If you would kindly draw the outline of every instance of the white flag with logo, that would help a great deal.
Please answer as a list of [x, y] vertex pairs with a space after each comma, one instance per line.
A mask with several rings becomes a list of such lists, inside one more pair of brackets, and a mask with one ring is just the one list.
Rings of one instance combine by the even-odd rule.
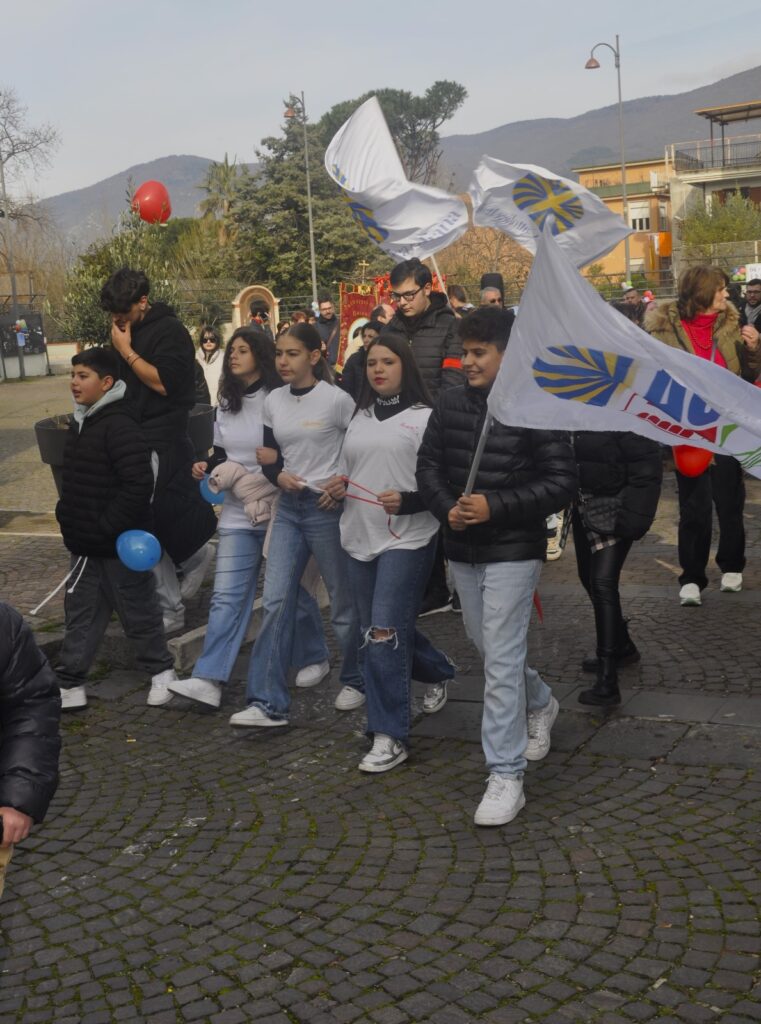
[[722, 367], [654, 339], [609, 305], [578, 272], [550, 234], [543, 234], [500, 370], [489, 397], [490, 412], [499, 422], [510, 425], [556, 430], [631, 431], [670, 445], [688, 445], [735, 457], [748, 472], [761, 478], [761, 390]]
[[374, 95], [358, 108], [333, 137], [325, 153], [325, 168], [339, 186], [357, 223], [380, 248], [399, 259], [427, 258], [458, 239], [468, 227], [468, 214], [464, 201], [439, 189], [409, 182], [377, 99]]
[[583, 186], [541, 167], [529, 164], [512, 164], [484, 155], [472, 178], [469, 191], [473, 204], [474, 225], [492, 227], [507, 234], [534, 254], [543, 229], [547, 224], [558, 243], [578, 267], [591, 263], [612, 249], [631, 232], [622, 218], [611, 212], [599, 198]]

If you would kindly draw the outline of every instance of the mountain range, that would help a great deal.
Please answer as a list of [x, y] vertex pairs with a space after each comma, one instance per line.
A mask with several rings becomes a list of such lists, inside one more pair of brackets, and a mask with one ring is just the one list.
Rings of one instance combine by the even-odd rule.
[[[453, 190], [465, 190], [472, 172], [484, 153], [510, 162], [535, 163], [571, 177], [573, 167], [616, 162], [621, 158], [618, 146], [618, 107], [615, 103], [571, 118], [543, 118], [509, 123], [482, 133], [442, 137], [441, 181], [451, 181]], [[173, 155], [138, 164], [90, 186], [51, 197], [41, 203], [73, 247], [79, 251], [95, 239], [109, 233], [126, 204], [127, 187], [152, 178], [164, 182], [170, 193], [174, 216], [196, 216], [203, 194], [199, 187], [212, 160], [194, 155]], [[761, 98], [761, 65], [708, 85], [682, 93], [629, 100], [623, 104], [626, 156], [628, 160], [661, 157], [667, 144], [704, 138], [710, 133], [707, 121], [694, 115], [696, 109]], [[748, 133], [744, 123], [734, 134]]]

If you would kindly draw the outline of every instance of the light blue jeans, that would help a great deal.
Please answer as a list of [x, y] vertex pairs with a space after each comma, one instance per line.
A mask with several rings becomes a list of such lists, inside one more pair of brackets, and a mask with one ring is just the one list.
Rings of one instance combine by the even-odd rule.
[[528, 628], [532, 609], [532, 600], [542, 565], [538, 559], [477, 564], [450, 562], [450, 568], [461, 603], [466, 632], [484, 658], [485, 679], [484, 708], [482, 722], [482, 743], [488, 772], [521, 779], [527, 764], [524, 754], [527, 743], [527, 712], [546, 707], [551, 698], [551, 690], [536, 671], [526, 665]]
[[[229, 680], [249, 622], [262, 560], [262, 551], [266, 530], [262, 529], [220, 529], [213, 592], [203, 650], [193, 669], [193, 676], [225, 683]], [[328, 655], [319, 608], [316, 601], [300, 586], [297, 604], [297, 620], [289, 662], [298, 669], [327, 660]]]
[[332, 626], [342, 654], [341, 683], [363, 690], [358, 665], [359, 627], [348, 581], [347, 556], [340, 544], [339, 523], [340, 511], [318, 509], [319, 495], [304, 488], [300, 493], [282, 493], [270, 539], [263, 593], [263, 620], [250, 661], [246, 696], [248, 705], [256, 705], [272, 718], [286, 718], [290, 707], [290, 697], [286, 677], [294, 633], [299, 582], [310, 556], [314, 556], [329, 594]]

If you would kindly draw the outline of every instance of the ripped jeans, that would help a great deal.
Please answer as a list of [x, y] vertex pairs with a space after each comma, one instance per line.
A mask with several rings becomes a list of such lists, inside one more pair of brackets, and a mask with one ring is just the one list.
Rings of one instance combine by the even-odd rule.
[[367, 701], [368, 735], [384, 733], [408, 745], [410, 724], [410, 683], [412, 678], [427, 684], [449, 681], [454, 675], [454, 667], [451, 661], [416, 629], [416, 619], [436, 552], [436, 535], [428, 544], [416, 549], [390, 549], [369, 562], [349, 558], [349, 581], [363, 639], [359, 654]]

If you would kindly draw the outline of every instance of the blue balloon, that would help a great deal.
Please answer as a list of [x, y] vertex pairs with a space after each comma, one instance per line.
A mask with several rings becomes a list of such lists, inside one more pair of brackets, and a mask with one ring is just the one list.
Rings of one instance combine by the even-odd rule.
[[149, 571], [161, 560], [161, 547], [159, 542], [153, 534], [143, 530], [132, 529], [124, 532], [117, 538], [116, 549], [118, 557], [126, 567], [134, 571]]
[[201, 495], [209, 504], [220, 505], [224, 503], [224, 492], [216, 493], [211, 490], [208, 483], [209, 476], [206, 473], [201, 480], [199, 485]]

